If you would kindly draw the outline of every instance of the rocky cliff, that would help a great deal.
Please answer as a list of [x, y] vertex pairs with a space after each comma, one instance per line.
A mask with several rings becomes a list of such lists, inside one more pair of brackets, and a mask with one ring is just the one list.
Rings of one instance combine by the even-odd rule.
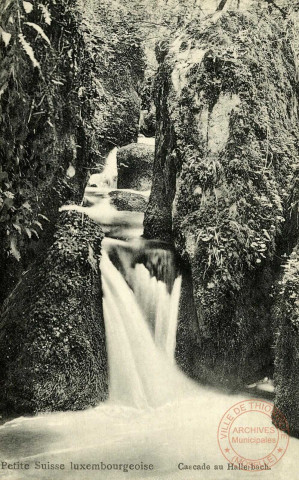
[[6, 0], [0, 4], [0, 63], [0, 261], [1, 265], [0, 304], [5, 300], [0, 319], [0, 402], [4, 409], [25, 412], [48, 410], [78, 409], [96, 404], [107, 397], [107, 366], [100, 279], [98, 267], [102, 234], [98, 226], [74, 213], [59, 217], [58, 210], [63, 203], [80, 203], [90, 170], [104, 162], [105, 155], [112, 147], [129, 143], [137, 139], [139, 115], [138, 87], [143, 75], [143, 56], [138, 35], [124, 8], [115, 2], [59, 0], [50, 4], [45, 0], [35, 3]]
[[1, 64], [0, 83], [0, 236], [1, 266], [0, 303], [11, 290], [24, 270], [52, 244], [59, 206], [70, 199], [74, 203], [81, 200], [90, 168], [103, 161], [107, 151], [116, 144], [122, 145], [136, 140], [139, 116], [138, 86], [143, 74], [143, 59], [138, 34], [126, 15], [126, 10], [114, 2], [103, 1], [100, 7], [95, 0], [81, 1], [60, 0], [52, 3], [42, 0], [38, 3], [6, 0], [0, 4], [1, 25], [0, 32], [0, 60]]
[[276, 311], [276, 325], [277, 329], [276, 333], [275, 350], [275, 373], [274, 377], [276, 390], [275, 401], [275, 405], [283, 412], [289, 423], [291, 434], [299, 437], [299, 418], [298, 409], [299, 391], [298, 382], [299, 360], [299, 258], [299, 247], [297, 246], [292, 253], [288, 261], [283, 268], [285, 272], [283, 276], [278, 294], [278, 299]]
[[[249, 11], [218, 12], [202, 21], [194, 20], [170, 41], [160, 45], [156, 53], [160, 64], [156, 82], [157, 140], [153, 187], [145, 219], [145, 233], [147, 237], [173, 238], [180, 256], [190, 274], [189, 285], [193, 286], [194, 311], [190, 320], [190, 309], [186, 312], [183, 298], [178, 333], [178, 360], [183, 366], [188, 365], [188, 374], [200, 379], [239, 383], [271, 373], [273, 334], [271, 313], [272, 299], [271, 285], [277, 278], [280, 263], [279, 257], [282, 252], [290, 252], [294, 239], [284, 237], [285, 225], [289, 220], [289, 202], [298, 155], [297, 79], [294, 52], [285, 35], [281, 22], [266, 13], [262, 17], [253, 9]], [[183, 326], [186, 321], [191, 325], [189, 338]]]

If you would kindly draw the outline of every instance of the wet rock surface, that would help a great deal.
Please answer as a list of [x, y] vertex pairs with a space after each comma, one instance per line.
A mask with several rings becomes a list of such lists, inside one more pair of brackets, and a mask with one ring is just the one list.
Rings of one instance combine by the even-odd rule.
[[[113, 145], [124, 145], [137, 140], [140, 102], [136, 89], [143, 77], [144, 60], [138, 32], [116, 2], [105, 0], [99, 6], [95, 0], [90, 0], [87, 7], [83, 1], [74, 6], [68, 1], [57, 2], [50, 5], [27, 3], [28, 13], [22, 3], [8, 2], [0, 6], [2, 27], [10, 39], [9, 49], [1, 40], [0, 49], [1, 72], [0, 125], [1, 160], [0, 189], [0, 261], [1, 265], [0, 304], [16, 284], [22, 274], [39, 255], [43, 255], [52, 242], [59, 206], [69, 200], [76, 204], [81, 201], [90, 169], [101, 163]], [[26, 31], [25, 43], [20, 44], [17, 25]], [[49, 41], [45, 42], [30, 25], [36, 25]], [[11, 49], [17, 44], [16, 55], [11, 55]], [[46, 24], [42, 12], [48, 15]]]
[[148, 201], [148, 197], [141, 194], [130, 192], [114, 191], [109, 194], [111, 200], [111, 204], [118, 210], [123, 211], [129, 211], [144, 212], [147, 206]]
[[276, 330], [275, 353], [275, 373], [274, 377], [275, 387], [275, 404], [288, 420], [291, 434], [299, 438], [299, 414], [298, 410], [299, 388], [297, 376], [299, 369], [299, 262], [299, 246], [297, 245], [291, 254], [285, 266], [284, 273], [282, 280], [277, 291], [277, 299], [274, 311], [277, 331]]
[[0, 375], [1, 381], [0, 396], [3, 409], [20, 413], [57, 410], [76, 410], [95, 405], [107, 397], [108, 386], [104, 320], [103, 321], [101, 280], [99, 270], [99, 262], [103, 235], [99, 226], [85, 216], [83, 221], [81, 214], [71, 211], [60, 215], [59, 227], [55, 235], [55, 240], [44, 259], [33, 266], [23, 277], [3, 306], [0, 325]]
[[118, 188], [125, 188], [146, 191], [151, 188], [154, 157], [154, 146], [139, 143], [137, 144], [131, 144], [119, 149], [117, 156], [118, 168]]

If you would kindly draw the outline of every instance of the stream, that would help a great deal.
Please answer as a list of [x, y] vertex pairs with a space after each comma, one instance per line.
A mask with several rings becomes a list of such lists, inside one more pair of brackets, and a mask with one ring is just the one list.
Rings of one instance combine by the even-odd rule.
[[64, 206], [62, 210], [74, 209], [83, 212], [102, 225], [106, 235], [100, 264], [103, 288], [103, 302], [109, 370], [109, 399], [104, 403], [84, 411], [42, 414], [32, 417], [21, 417], [5, 423], [0, 429], [0, 478], [7, 480], [47, 479], [54, 480], [123, 479], [134, 479], [181, 480], [206, 478], [223, 480], [237, 478], [248, 479], [265, 477], [277, 480], [285, 478], [285, 473], [294, 471], [299, 442], [291, 437], [287, 453], [270, 471], [260, 472], [235, 471], [230, 469], [218, 446], [217, 431], [221, 417], [233, 405], [251, 395], [230, 395], [195, 383], [185, 376], [175, 364], [174, 356], [181, 284], [181, 276], [172, 248], [162, 242], [145, 240], [141, 237], [143, 214], [117, 210], [110, 204], [109, 193], [117, 189], [116, 148], [108, 155], [103, 172], [91, 178], [86, 194], [90, 206]]

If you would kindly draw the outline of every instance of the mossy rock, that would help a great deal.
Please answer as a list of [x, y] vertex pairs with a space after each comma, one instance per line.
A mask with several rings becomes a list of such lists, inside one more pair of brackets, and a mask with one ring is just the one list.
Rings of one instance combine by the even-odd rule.
[[24, 413], [43, 411], [81, 409], [97, 404], [107, 398], [108, 385], [107, 374], [107, 358], [102, 303], [101, 280], [99, 269], [101, 242], [103, 235], [99, 226], [85, 216], [83, 224], [80, 214], [72, 211], [61, 214], [54, 242], [43, 260], [33, 266], [23, 277], [3, 306], [0, 324], [0, 354], [1, 402], [7, 410]]
[[[111, 205], [115, 207], [119, 211], [128, 211], [145, 212], [146, 207], [148, 203], [148, 196], [137, 192], [124, 191], [120, 190], [115, 190], [108, 193], [107, 196], [109, 196]], [[84, 198], [84, 205], [86, 207], [95, 205], [99, 199], [97, 193], [89, 192]], [[101, 199], [103, 194], [100, 194]]]
[[[219, 12], [203, 21], [195, 19], [165, 45], [156, 81], [157, 135], [152, 192], [145, 215], [145, 236], [151, 238], [173, 239], [184, 264], [191, 275], [198, 327], [197, 352], [193, 359], [193, 375], [202, 381], [212, 377], [217, 382], [241, 384], [271, 374], [273, 370], [273, 330], [271, 285], [277, 280], [281, 253], [290, 251], [293, 236], [289, 236], [291, 197], [294, 181], [294, 168], [298, 163], [299, 128], [296, 101], [296, 63], [291, 43], [279, 41], [283, 35], [282, 25], [266, 12], [262, 18], [253, 10]], [[179, 342], [177, 348], [187, 351]]]
[[142, 144], [130, 144], [118, 150], [117, 156], [118, 172], [118, 188], [133, 189], [143, 191], [151, 190], [154, 157], [154, 146]]
[[130, 192], [119, 191], [115, 190], [117, 191], [110, 192], [109, 196], [111, 200], [111, 204], [119, 211], [128, 211], [145, 212], [146, 207], [148, 202], [148, 198], [141, 194]]

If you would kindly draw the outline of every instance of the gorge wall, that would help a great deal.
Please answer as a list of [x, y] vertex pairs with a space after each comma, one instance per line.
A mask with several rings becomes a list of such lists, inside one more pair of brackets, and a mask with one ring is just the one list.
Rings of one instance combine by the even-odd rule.
[[[177, 338], [177, 360], [189, 375], [203, 381], [239, 384], [271, 374], [273, 358], [272, 286], [279, 276], [282, 253], [290, 253], [294, 243], [294, 236], [290, 235], [290, 197], [298, 155], [297, 75], [294, 52], [286, 37], [281, 21], [266, 12], [261, 16], [253, 9], [249, 11], [218, 12], [202, 21], [195, 20], [178, 32], [172, 40], [159, 45], [157, 56], [160, 65], [156, 81], [157, 140], [152, 193], [145, 217], [145, 233], [147, 237], [173, 238], [187, 276], [185, 290], [183, 294]], [[194, 308], [190, 303], [190, 288], [193, 292]], [[189, 301], [189, 308], [184, 307]]]
[[275, 404], [288, 420], [291, 434], [299, 437], [299, 418], [298, 409], [299, 389], [298, 385], [299, 357], [299, 303], [298, 299], [299, 289], [299, 247], [297, 245], [285, 266], [285, 271], [278, 294], [278, 299], [276, 311], [276, 320], [277, 332], [275, 344], [275, 375], [274, 377], [276, 390], [275, 399]]
[[100, 278], [96, 263], [100, 257], [101, 229], [88, 219], [82, 220], [78, 214], [58, 215], [59, 207], [67, 202], [80, 204], [90, 171], [94, 173], [104, 162], [107, 152], [116, 145], [124, 145], [137, 140], [140, 104], [137, 92], [143, 77], [143, 54], [138, 33], [125, 8], [113, 1], [79, 0], [20, 2], [6, 0], [0, 4], [1, 25], [0, 30], [0, 257], [1, 270], [0, 301], [3, 305], [0, 322], [0, 370], [1, 384], [0, 404], [3, 411], [31, 412], [44, 410], [79, 409], [96, 404], [107, 397], [107, 367]]
[[274, 374], [275, 392], [275, 404], [288, 420], [291, 435], [299, 437], [299, 416], [298, 411], [299, 391], [298, 382], [299, 360], [299, 246], [298, 241], [299, 235], [299, 211], [298, 207], [299, 199], [299, 189], [298, 170], [297, 176], [292, 194], [290, 198], [290, 210], [292, 214], [291, 230], [288, 235], [296, 239], [297, 243], [284, 264], [280, 280], [276, 287], [276, 299], [273, 311], [275, 324], [275, 342], [274, 346], [275, 358], [275, 370]]
[[49, 5], [49, 1], [42, 0], [38, 3], [6, 0], [0, 4], [1, 25], [0, 32], [0, 60], [1, 64], [0, 85], [0, 245], [1, 259], [0, 303], [5, 298], [31, 263], [51, 245], [58, 215], [58, 207], [69, 199], [75, 203], [81, 201], [90, 168], [104, 161], [107, 151], [117, 144], [124, 145], [137, 139], [139, 112], [138, 86], [143, 77], [143, 55], [136, 30], [126, 15], [126, 10], [114, 2], [103, 1], [100, 6], [96, 0], [80, 1], [60, 0]]

